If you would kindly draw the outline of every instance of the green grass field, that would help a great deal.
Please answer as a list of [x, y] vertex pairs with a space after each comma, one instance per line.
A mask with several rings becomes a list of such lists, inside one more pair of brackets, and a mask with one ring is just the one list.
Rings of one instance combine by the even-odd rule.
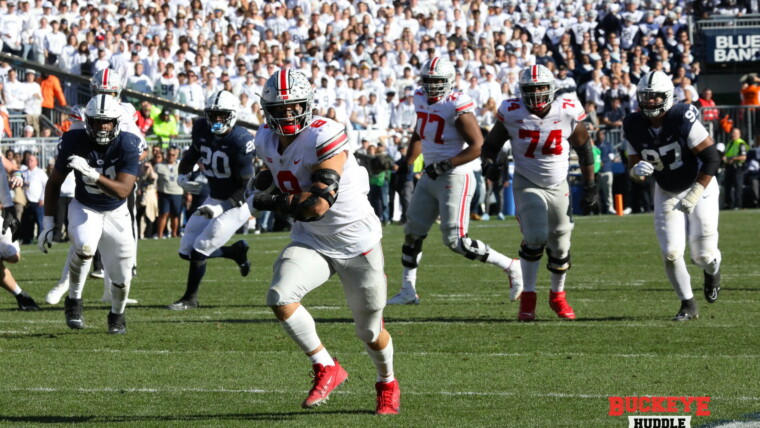
[[[402, 390], [402, 414], [392, 417], [373, 416], [375, 372], [356, 336], [339, 284], [333, 279], [303, 300], [315, 319], [325, 345], [350, 373], [349, 383], [337, 390], [326, 405], [309, 412], [299, 408], [310, 386], [310, 364], [281, 329], [264, 302], [273, 262], [288, 239], [288, 234], [247, 235], [254, 270], [243, 280], [230, 260], [211, 260], [201, 291], [201, 309], [178, 313], [163, 309], [183, 293], [187, 267], [177, 256], [178, 240], [140, 241], [139, 275], [133, 282], [131, 295], [140, 303], [127, 309], [128, 335], [115, 337], [105, 334], [107, 307], [101, 303], [102, 281], [89, 279], [85, 294], [86, 329], [74, 332], [66, 327], [61, 304], [35, 313], [18, 312], [11, 294], [0, 293], [0, 424], [14, 426], [83, 423], [94, 425], [163, 426], [282, 426], [537, 427], [542, 426], [627, 427], [627, 417], [608, 417], [608, 396], [711, 396], [710, 417], [693, 416], [692, 426], [718, 426], [729, 420], [760, 422], [760, 335], [759, 286], [757, 210], [721, 212], [722, 290], [719, 302], [708, 306], [701, 293], [702, 274], [694, 265], [690, 268], [702, 319], [682, 324], [669, 321], [680, 305], [664, 274], [650, 216], [577, 218], [573, 239], [573, 266], [567, 281], [568, 298], [579, 319], [561, 322], [548, 307], [548, 271], [540, 269], [538, 322], [526, 324], [516, 322], [517, 304], [509, 304], [505, 275], [493, 267], [465, 259], [443, 247], [436, 229], [428, 238], [418, 280], [421, 305], [386, 308], [386, 326], [394, 337], [396, 370]], [[23, 247], [24, 261], [12, 269], [20, 284], [41, 303], [59, 276], [68, 246], [59, 243], [45, 256], [34, 246]], [[520, 239], [518, 225], [512, 220], [473, 223], [470, 234], [515, 257]], [[400, 251], [403, 234], [400, 226], [388, 226], [383, 239], [390, 295], [397, 291], [401, 276]]]

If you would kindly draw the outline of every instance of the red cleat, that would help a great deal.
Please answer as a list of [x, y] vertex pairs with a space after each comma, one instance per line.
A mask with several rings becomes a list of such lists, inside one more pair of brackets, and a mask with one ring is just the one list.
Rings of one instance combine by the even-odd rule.
[[334, 366], [325, 366], [318, 364], [313, 364], [313, 386], [307, 398], [302, 404], [302, 408], [312, 408], [320, 405], [327, 401], [331, 392], [348, 379], [348, 374], [339, 364], [337, 359], [334, 359]]
[[518, 315], [518, 321], [531, 321], [535, 320], [536, 297], [536, 293], [534, 290], [533, 292], [523, 291], [520, 298], [520, 307]]
[[377, 407], [375, 413], [379, 415], [394, 414], [398, 414], [400, 407], [400, 391], [398, 382], [395, 378], [392, 382], [382, 383], [384, 382], [377, 382], [375, 386], [377, 393]]
[[576, 317], [572, 308], [566, 301], [566, 294], [564, 291], [560, 292], [555, 292], [551, 291], [550, 294], [550, 301], [549, 299], [550, 306], [560, 318], [571, 319], [575, 319]]

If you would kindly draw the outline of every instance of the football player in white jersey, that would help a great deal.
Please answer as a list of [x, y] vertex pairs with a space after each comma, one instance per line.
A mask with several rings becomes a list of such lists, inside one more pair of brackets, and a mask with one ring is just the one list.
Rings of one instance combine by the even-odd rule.
[[65, 303], [66, 324], [73, 329], [84, 328], [82, 293], [87, 274], [88, 261], [94, 256], [96, 249], [101, 248], [103, 255], [103, 262], [111, 281], [112, 305], [107, 318], [109, 334], [126, 334], [126, 322], [124, 311], [131, 281], [134, 256], [134, 240], [132, 234], [131, 219], [125, 201], [133, 190], [137, 175], [140, 153], [140, 139], [131, 133], [121, 132], [118, 122], [122, 112], [118, 102], [113, 96], [100, 94], [91, 99], [85, 109], [85, 130], [70, 130], [61, 137], [55, 166], [45, 189], [45, 214], [37, 245], [45, 253], [52, 243], [54, 221], [53, 216], [57, 209], [61, 186], [67, 175], [74, 171], [76, 184], [75, 197], [69, 206], [69, 223], [68, 230], [74, 251], [70, 259], [70, 287]]
[[425, 173], [416, 185], [407, 214], [407, 221], [404, 227], [405, 241], [402, 250], [403, 278], [400, 292], [389, 300], [387, 304], [419, 304], [419, 297], [416, 291], [417, 268], [422, 256], [422, 244], [436, 218], [440, 215], [441, 222], [440, 227], [444, 245], [469, 259], [492, 264], [507, 273], [510, 285], [510, 300], [515, 301], [522, 291], [522, 277], [519, 262], [496, 251], [483, 242], [469, 237], [468, 232], [470, 203], [474, 192], [473, 164], [479, 161], [483, 140], [482, 133], [474, 114], [475, 104], [468, 95], [451, 90], [455, 73], [453, 65], [445, 58], [435, 57], [426, 62], [421, 69], [422, 83], [413, 95], [417, 118], [415, 130], [411, 138], [404, 166], [409, 169], [421, 152], [426, 164]]
[[[16, 188], [23, 185], [23, 181], [14, 164], [6, 158], [2, 157], [3, 167], [0, 171], [0, 203], [2, 207], [2, 214], [0, 218], [2, 224], [0, 236], [0, 286], [15, 296], [19, 309], [23, 311], [36, 311], [40, 309], [32, 297], [18, 285], [6, 264], [14, 264], [19, 262], [21, 258], [17, 236], [20, 227], [11, 193], [11, 187]], [[9, 173], [13, 176], [9, 182]]]
[[[111, 95], [118, 100], [123, 86], [123, 81], [119, 73], [112, 69], [106, 68], [95, 73], [90, 82], [90, 88], [93, 95], [104, 94]], [[136, 123], [137, 117], [137, 112], [132, 104], [119, 101], [121, 112], [119, 119], [120, 132], [129, 132], [140, 139], [141, 162], [147, 155], [147, 144], [143, 134]], [[69, 279], [68, 267], [74, 250], [71, 248], [61, 276], [57, 285], [49, 291], [45, 299], [48, 304], [57, 304], [69, 288], [68, 277]], [[127, 199], [127, 205], [131, 215], [133, 224], [132, 228], [135, 239], [135, 258], [133, 270], [133, 276], [136, 272], [137, 250], [137, 227], [135, 215], [135, 197], [134, 193]], [[82, 109], [76, 106], [71, 109], [70, 116], [72, 123], [70, 130], [85, 129]], [[111, 279], [104, 273], [104, 292], [101, 300], [106, 303], [111, 303]], [[128, 299], [127, 303], [136, 304], [138, 300]], [[84, 268], [89, 271], [90, 260]]]
[[382, 228], [368, 201], [369, 181], [366, 170], [359, 166], [351, 151], [344, 126], [330, 119], [312, 116], [313, 88], [304, 73], [290, 69], [277, 70], [266, 82], [260, 98], [267, 124], [259, 129], [255, 141], [257, 156], [262, 159], [266, 168], [256, 176], [249, 186], [252, 194], [248, 200], [251, 210], [269, 210], [290, 216], [295, 220], [291, 233], [292, 242], [285, 247], [274, 265], [274, 273], [266, 299], [283, 328], [312, 362], [314, 374], [313, 386], [301, 407], [314, 408], [327, 401], [331, 392], [348, 378], [348, 374], [328, 352], [318, 336], [314, 319], [300, 302], [306, 294], [323, 284], [335, 273], [340, 278], [355, 324], [355, 331], [377, 368], [377, 414], [398, 414], [400, 403], [400, 389], [393, 372], [393, 344], [382, 317], [386, 293], [386, 283], [381, 242]]
[[523, 239], [519, 253], [521, 261], [524, 286], [518, 316], [519, 321], [531, 321], [535, 319], [536, 297], [536, 284], [540, 260], [546, 247], [548, 259], [547, 268], [551, 273], [550, 306], [560, 318], [575, 319], [574, 311], [567, 302], [564, 287], [566, 274], [570, 267], [570, 238], [573, 227], [569, 186], [567, 181], [570, 145], [577, 151], [584, 184], [584, 195], [581, 204], [585, 212], [592, 212], [598, 203], [597, 190], [594, 180], [592, 143], [582, 122], [586, 115], [578, 100], [555, 98], [555, 78], [551, 71], [542, 65], [534, 65], [521, 71], [519, 81], [522, 98], [504, 100], [497, 111], [497, 121], [487, 137], [483, 153], [485, 176], [490, 177], [501, 172], [493, 164], [502, 146], [507, 140], [511, 140], [515, 169], [512, 187]]
[[711, 137], [700, 121], [698, 110], [691, 104], [673, 104], [674, 84], [665, 73], [658, 71], [644, 74], [636, 87], [640, 111], [625, 116], [623, 128], [628, 145], [630, 174], [633, 180], [640, 182], [647, 176], [654, 175], [655, 181], [654, 224], [668, 278], [681, 301], [681, 306], [673, 321], [686, 321], [698, 318], [698, 309], [693, 294], [689, 275], [684, 258], [685, 244], [687, 237], [692, 261], [704, 270], [703, 292], [707, 301], [712, 304], [717, 300], [720, 288], [720, 270], [721, 254], [718, 247], [719, 186], [714, 177], [720, 165], [720, 156]]

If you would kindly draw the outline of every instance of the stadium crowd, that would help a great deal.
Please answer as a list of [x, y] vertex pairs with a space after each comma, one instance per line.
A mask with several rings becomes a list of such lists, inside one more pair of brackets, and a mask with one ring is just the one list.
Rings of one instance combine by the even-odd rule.
[[[224, 88], [238, 97], [241, 107], [238, 119], [257, 126], [265, 122], [258, 98], [266, 78], [279, 68], [297, 68], [306, 74], [313, 85], [315, 113], [335, 120], [362, 136], [355, 144], [361, 162], [369, 170], [372, 184], [371, 201], [379, 217], [387, 224], [393, 217], [394, 191], [400, 193], [401, 222], [415, 176], [421, 172], [423, 163], [403, 177], [395, 172], [417, 119], [411, 96], [418, 83], [421, 63], [433, 56], [445, 56], [456, 68], [455, 87], [475, 100], [477, 120], [485, 133], [492, 127], [500, 101], [519, 96], [518, 73], [523, 67], [541, 63], [557, 75], [558, 95], [578, 98], [587, 109], [587, 124], [601, 150], [600, 175], [610, 176], [612, 164], [624, 156], [605, 136], [618, 143], [623, 116], [637, 109], [636, 84], [644, 72], [660, 69], [673, 78], [676, 102], [713, 106], [711, 89], [700, 86], [701, 63], [689, 37], [688, 19], [716, 15], [740, 15], [756, 12], [753, 2], [685, 2], [680, 0], [556, 1], [378, 1], [211, 1], [19, 1], [0, 0], [0, 35], [2, 51], [88, 77], [107, 67], [120, 73], [127, 89], [154, 94], [201, 110], [208, 95]], [[16, 70], [6, 62], [0, 63], [2, 115], [23, 115], [28, 123], [24, 136], [33, 148], [35, 137], [67, 131], [71, 119], [63, 115], [55, 130], [41, 124], [40, 116], [79, 102], [77, 84], [27, 70]], [[139, 129], [162, 140], [140, 181], [148, 236], [161, 234], [167, 221], [155, 202], [157, 152], [168, 158], [170, 138], [189, 134], [195, 115], [129, 99], [135, 104]], [[473, 203], [472, 219], [489, 218], [489, 213], [502, 216], [502, 184], [484, 180], [475, 172], [481, 184]], [[625, 188], [627, 206], [636, 212], [651, 210], [650, 183]], [[748, 150], [749, 159], [738, 161], [747, 172], [745, 180], [756, 184], [749, 203], [756, 203], [758, 167], [754, 150]], [[18, 195], [19, 207], [27, 206], [24, 223], [36, 222], [34, 190]], [[29, 155], [22, 140], [15, 145], [14, 159], [26, 169]], [[603, 212], [611, 212], [611, 180], [603, 189]], [[274, 227], [272, 218], [264, 218], [264, 230]], [[718, 121], [717, 115], [705, 115], [702, 120]], [[492, 211], [486, 206], [495, 200], [500, 206]], [[727, 200], [726, 207], [742, 206]], [[743, 136], [751, 144], [754, 136]], [[154, 219], [158, 230], [150, 229]]]

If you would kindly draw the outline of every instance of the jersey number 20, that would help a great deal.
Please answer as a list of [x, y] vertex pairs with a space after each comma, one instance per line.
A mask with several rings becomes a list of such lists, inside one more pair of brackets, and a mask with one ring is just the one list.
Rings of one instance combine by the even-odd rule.
[[208, 146], [201, 146], [202, 161], [205, 168], [204, 173], [206, 176], [210, 176], [218, 178], [229, 178], [231, 175], [231, 171], [229, 157], [225, 152], [219, 151], [212, 151]]

